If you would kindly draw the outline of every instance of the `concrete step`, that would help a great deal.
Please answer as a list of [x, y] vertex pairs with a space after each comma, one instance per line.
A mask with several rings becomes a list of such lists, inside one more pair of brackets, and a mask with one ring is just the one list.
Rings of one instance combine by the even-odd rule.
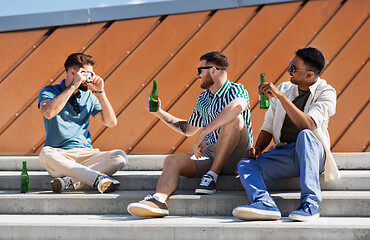
[[[333, 153], [335, 159], [339, 169], [348, 170], [370, 170], [370, 152], [365, 152], [363, 153]], [[128, 160], [129, 166], [125, 167], [124, 170], [161, 170], [163, 165], [164, 158], [168, 155], [128, 155]], [[22, 170], [22, 161], [27, 161], [28, 170], [36, 170], [34, 171], [45, 170], [37, 158], [39, 157], [35, 155], [27, 156], [4, 155], [0, 157], [0, 170]]]
[[[370, 190], [370, 170], [341, 170], [342, 178], [338, 181], [325, 182], [323, 174], [320, 179], [322, 190]], [[152, 190], [156, 188], [157, 182], [162, 171], [119, 171], [113, 177], [121, 182], [119, 189], [122, 190]], [[50, 190], [50, 182], [52, 179], [46, 171], [29, 171], [28, 173], [30, 177], [30, 190]], [[20, 171], [0, 171], [0, 190], [16, 190], [20, 189]], [[265, 182], [268, 189], [279, 191], [284, 190], [300, 190], [300, 183], [299, 178], [290, 178], [272, 182]], [[244, 190], [239, 178], [235, 175], [220, 175], [220, 176], [217, 182], [217, 190]], [[200, 184], [200, 178], [195, 178], [189, 179], [181, 176], [178, 188], [180, 190], [193, 190]]]
[[[50, 191], [32, 192], [21, 194], [17, 191], [0, 191], [0, 214], [82, 214], [80, 215], [93, 214], [103, 215], [116, 214], [123, 215], [128, 214], [126, 207], [130, 203], [140, 201], [148, 194], [153, 194], [153, 191], [118, 191], [114, 193], [106, 194], [101, 194], [96, 191], [91, 191], [79, 192], [73, 191], [60, 194], [55, 194]], [[171, 215], [178, 216], [231, 216], [232, 210], [238, 206], [248, 204], [248, 201], [245, 192], [239, 191], [220, 191], [212, 195], [194, 195], [192, 191], [177, 191], [168, 199], [168, 207]], [[320, 212], [321, 216], [330, 217], [370, 217], [370, 191], [322, 191], [323, 200], [320, 206]], [[300, 202], [300, 192], [270, 192], [280, 210], [283, 216], [287, 216], [299, 206]]]
[[[23, 155], [18, 156], [14, 155], [4, 155], [0, 157], [0, 171], [6, 170], [15, 171], [15, 170], [22, 171], [22, 162], [27, 160], [27, 169], [35, 171], [42, 171], [46, 169], [41, 165], [37, 155], [31, 155], [27, 156]], [[128, 165], [122, 170], [129, 170], [133, 171], [138, 170], [161, 170], [163, 165], [164, 158], [168, 155], [128, 155]]]
[[258, 239], [272, 240], [301, 239], [334, 239], [339, 240], [370, 239], [370, 218], [359, 217], [355, 218], [323, 217], [311, 222], [294, 222], [287, 218], [276, 221], [253, 221], [249, 222], [241, 221], [233, 217], [225, 216], [180, 217], [176, 216], [171, 216], [159, 219], [138, 219], [134, 217], [125, 215], [0, 215], [0, 239], [27, 239], [31, 240], [54, 239], [103, 239], [107, 240], [114, 239], [131, 239], [149, 240], [158, 239], [185, 240], [208, 239], [219, 240], [231, 239], [235, 240]]

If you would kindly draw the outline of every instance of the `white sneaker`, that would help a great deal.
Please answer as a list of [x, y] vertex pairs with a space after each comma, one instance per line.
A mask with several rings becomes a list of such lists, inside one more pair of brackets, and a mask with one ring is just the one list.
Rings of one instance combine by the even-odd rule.
[[100, 193], [104, 193], [113, 192], [117, 189], [120, 184], [120, 182], [106, 175], [101, 175], [103, 176], [98, 177], [97, 182], [97, 188]]
[[55, 193], [60, 193], [65, 190], [72, 186], [73, 186], [72, 181], [70, 177], [66, 177], [62, 178], [58, 177], [59, 178], [55, 178], [50, 182], [52, 189], [52, 191]]
[[147, 195], [142, 201], [136, 203], [132, 203], [128, 205], [127, 210], [131, 215], [139, 217], [161, 217], [168, 216], [169, 214], [168, 208], [166, 203], [161, 202], [151, 195]]

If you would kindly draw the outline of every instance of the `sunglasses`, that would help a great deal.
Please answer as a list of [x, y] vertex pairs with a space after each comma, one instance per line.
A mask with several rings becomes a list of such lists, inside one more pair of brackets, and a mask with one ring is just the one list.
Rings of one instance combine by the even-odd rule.
[[204, 67], [198, 67], [198, 74], [201, 74], [203, 68], [204, 69], [209, 69], [214, 67], [218, 70], [219, 70], [221, 69], [215, 66], [206, 66]]
[[78, 104], [76, 96], [71, 96], [70, 99], [72, 103], [72, 105], [76, 113], [79, 114], [80, 112], [79, 104]]
[[292, 63], [291, 61], [288, 69], [288, 72], [294, 73], [298, 71], [310, 71], [314, 72], [315, 71], [311, 70], [297, 69]]

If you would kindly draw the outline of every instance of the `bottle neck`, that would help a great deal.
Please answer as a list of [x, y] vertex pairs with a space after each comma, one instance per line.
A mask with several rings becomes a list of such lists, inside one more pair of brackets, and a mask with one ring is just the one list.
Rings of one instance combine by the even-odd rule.
[[263, 73], [261, 73], [260, 76], [260, 82], [261, 84], [265, 82], [265, 77]]
[[154, 80], [153, 83], [153, 91], [157, 91], [157, 81]]
[[26, 162], [23, 162], [23, 165], [22, 172], [27, 172], [27, 167]]

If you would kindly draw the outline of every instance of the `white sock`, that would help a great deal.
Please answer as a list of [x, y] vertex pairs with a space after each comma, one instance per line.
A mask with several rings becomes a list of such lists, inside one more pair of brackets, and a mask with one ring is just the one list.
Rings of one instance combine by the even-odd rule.
[[210, 171], [207, 172], [208, 175], [212, 176], [215, 182], [217, 181], [218, 175], [219, 174], [217, 174], [210, 170]]
[[163, 203], [165, 203], [165, 199], [160, 195], [156, 193], [152, 196], [155, 198], [155, 199]]

